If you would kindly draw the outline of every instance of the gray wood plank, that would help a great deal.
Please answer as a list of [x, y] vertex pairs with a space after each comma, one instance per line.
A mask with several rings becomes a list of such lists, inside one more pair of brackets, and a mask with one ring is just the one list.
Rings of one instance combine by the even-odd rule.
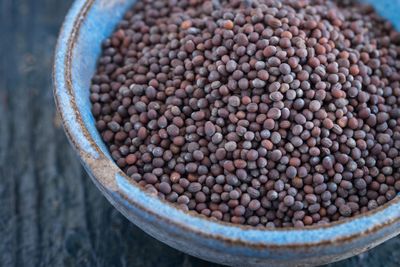
[[[52, 94], [51, 75], [52, 58], [57, 35], [62, 21], [72, 1], [42, 0], [0, 0], [0, 168], [0, 266], [138, 266], [185, 267], [218, 266], [183, 254], [150, 237], [128, 221], [107, 202], [87, 176], [70, 146], [56, 117]], [[333, 267], [346, 266], [400, 266], [400, 238], [398, 237], [367, 253], [343, 262], [329, 265]]]

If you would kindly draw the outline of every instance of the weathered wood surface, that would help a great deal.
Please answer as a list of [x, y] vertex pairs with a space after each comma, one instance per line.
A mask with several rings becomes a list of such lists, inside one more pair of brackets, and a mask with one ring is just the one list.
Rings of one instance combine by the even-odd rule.
[[[186, 266], [217, 266], [186, 255], [168, 247], [147, 235], [128, 221], [107, 202], [91, 182], [81, 167], [56, 119], [52, 95], [51, 74], [52, 57], [57, 34], [64, 16], [72, 1], [68, 0], [0, 0], [0, 266], [161, 266], [165, 267]], [[331, 266], [383, 266], [387, 267], [400, 266], [400, 239], [399, 237], [363, 255]]]

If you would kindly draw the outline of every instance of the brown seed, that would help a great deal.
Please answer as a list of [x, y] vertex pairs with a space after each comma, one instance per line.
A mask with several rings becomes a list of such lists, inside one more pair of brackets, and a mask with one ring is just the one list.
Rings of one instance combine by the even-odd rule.
[[192, 22], [190, 20], [186, 20], [182, 22], [181, 27], [183, 30], [186, 30], [190, 28], [191, 26], [192, 28]]
[[275, 120], [280, 118], [281, 116], [281, 111], [277, 108], [272, 108], [268, 111], [267, 116], [267, 117]]
[[279, 68], [280, 72], [284, 75], [286, 75], [290, 73], [291, 72], [291, 68], [289, 64], [284, 63], [280, 65]]
[[339, 211], [342, 216], [347, 217], [351, 216], [352, 211], [351, 209], [348, 205], [344, 204], [339, 207]]
[[198, 150], [197, 150], [193, 152], [193, 157], [196, 161], [200, 161], [204, 159], [204, 153], [202, 151]]
[[251, 200], [248, 206], [250, 210], [253, 210], [254, 211], [259, 209], [261, 205], [259, 201], [257, 200]]
[[237, 69], [238, 63], [237, 65], [236, 61], [232, 60], [229, 60], [226, 65], [226, 70], [231, 73], [232, 73]]
[[229, 105], [234, 106], [232, 107], [237, 107], [239, 106], [241, 102], [239, 98], [240, 97], [235, 96], [231, 96], [229, 99]]
[[292, 196], [289, 195], [285, 197], [283, 201], [284, 201], [284, 204], [288, 207], [290, 207], [294, 205], [295, 200], [293, 196]]
[[177, 172], [172, 172], [170, 176], [170, 178], [171, 182], [176, 183], [178, 182], [181, 177], [181, 175]]
[[137, 159], [136, 155], [135, 154], [131, 154], [127, 156], [125, 160], [128, 165], [132, 165], [136, 163]]
[[215, 134], [216, 130], [216, 129], [213, 123], [209, 121], [208, 120], [205, 124], [205, 130], [206, 136], [211, 137]]
[[170, 136], [174, 137], [179, 135], [179, 129], [176, 125], [172, 124], [167, 127], [167, 132]]
[[188, 187], [188, 191], [192, 193], [195, 193], [200, 191], [202, 187], [202, 185], [201, 184], [196, 182], [197, 183], [191, 183]]
[[397, 61], [399, 34], [371, 8], [367, 10], [356, 2], [341, 4], [328, 0], [312, 1], [306, 5], [300, 1], [269, 1], [257, 3], [231, 1], [198, 3], [194, 0], [175, 5], [149, 1], [135, 5], [110, 37], [103, 42], [97, 70], [92, 79], [89, 96], [97, 128], [117, 165], [146, 191], [172, 202], [185, 211], [190, 210], [218, 220], [254, 226], [283, 227], [302, 227], [314, 224], [325, 224], [374, 209], [393, 199], [400, 190], [399, 176], [400, 162], [399, 124], [400, 110], [397, 106], [399, 96], [400, 67]]
[[232, 141], [228, 142], [227, 142], [224, 147], [225, 147], [225, 150], [229, 152], [230, 152], [234, 151], [237, 147], [237, 146], [236, 142]]
[[232, 30], [234, 27], [234, 23], [230, 20], [226, 20], [223, 25], [225, 29], [230, 30]]
[[244, 33], [240, 33], [236, 35], [234, 39], [236, 43], [240, 46], [247, 46], [249, 42], [247, 37]]
[[263, 55], [268, 58], [276, 54], [277, 50], [278, 49], [274, 46], [267, 46], [263, 51]]
[[159, 186], [160, 191], [165, 194], [169, 194], [171, 191], [171, 187], [168, 183], [164, 182], [161, 182]]
[[270, 18], [267, 22], [270, 27], [274, 28], [278, 28], [282, 26], [282, 22], [278, 19], [276, 18]]
[[321, 106], [321, 103], [319, 101], [315, 100], [313, 100], [312, 102], [311, 100], [309, 107], [312, 112], [318, 112], [316, 111], [320, 110]]

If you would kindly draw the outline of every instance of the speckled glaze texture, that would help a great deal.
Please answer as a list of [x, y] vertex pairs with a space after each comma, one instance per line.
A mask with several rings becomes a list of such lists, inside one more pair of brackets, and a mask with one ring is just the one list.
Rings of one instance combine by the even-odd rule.
[[[76, 0], [66, 19], [60, 35], [55, 55], [54, 77], [55, 91], [55, 98], [67, 135], [92, 179], [108, 200], [132, 222], [157, 239], [179, 250], [206, 260], [233, 266], [313, 266], [336, 261], [361, 253], [395, 236], [400, 233], [400, 196], [375, 211], [327, 226], [316, 226], [303, 229], [271, 229], [240, 226], [213, 221], [196, 214], [182, 211], [150, 194], [143, 191], [114, 164], [107, 149], [95, 127], [95, 122], [90, 110], [89, 91], [90, 81], [96, 66], [96, 61], [101, 52], [101, 41], [109, 36], [127, 9], [133, 5], [136, 0]], [[397, 18], [400, 11], [400, 0], [368, 0], [386, 17], [400, 28], [400, 22]]]

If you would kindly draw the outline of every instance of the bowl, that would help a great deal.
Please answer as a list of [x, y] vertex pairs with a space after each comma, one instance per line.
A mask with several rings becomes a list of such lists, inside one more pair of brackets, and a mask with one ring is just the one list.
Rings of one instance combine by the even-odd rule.
[[[109, 201], [132, 222], [152, 236], [170, 246], [189, 254], [209, 261], [232, 266], [313, 266], [337, 261], [364, 252], [393, 237], [400, 233], [400, 196], [373, 211], [324, 226], [313, 226], [302, 229], [286, 228], [276, 229], [234, 225], [215, 221], [191, 212], [186, 212], [159, 198], [144, 191], [115, 164], [95, 127], [95, 121], [90, 109], [89, 92], [91, 78], [95, 71], [97, 59], [101, 52], [101, 41], [110, 35], [126, 11], [134, 4], [136, 0], [76, 0], [66, 18], [59, 37], [55, 55], [54, 73], [55, 99], [67, 136], [93, 181]], [[383, 0], [371, 1], [382, 14], [399, 25], [400, 20], [395, 20], [400, 9], [400, 1]]]

